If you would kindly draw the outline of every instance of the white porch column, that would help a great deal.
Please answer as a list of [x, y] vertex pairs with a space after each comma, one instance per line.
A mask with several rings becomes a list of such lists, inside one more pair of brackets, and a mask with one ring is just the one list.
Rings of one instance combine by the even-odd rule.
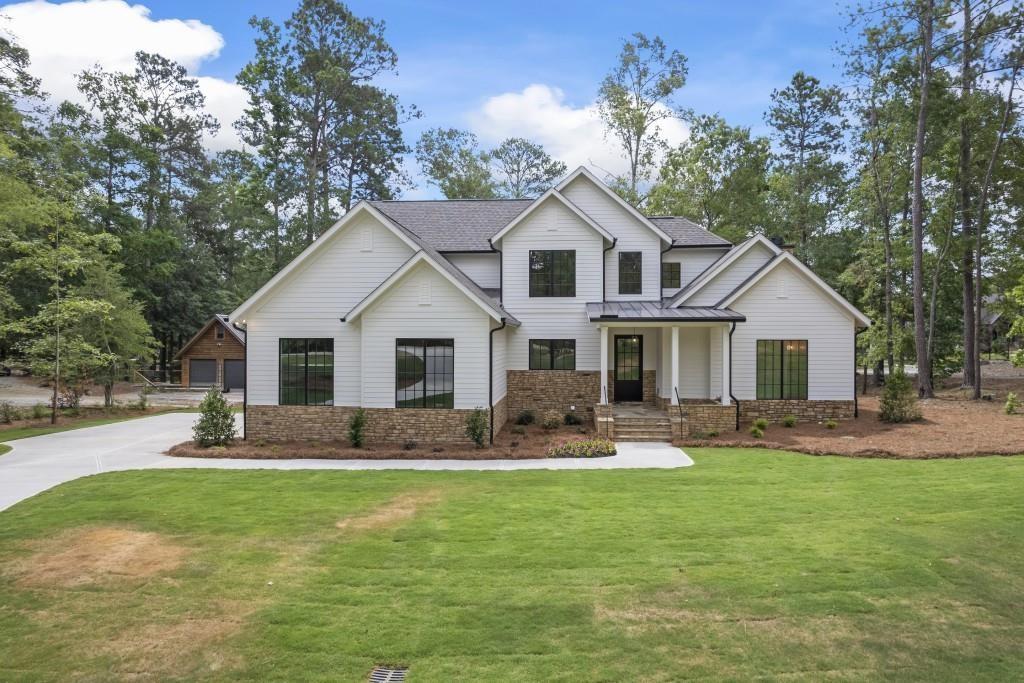
[[601, 389], [600, 404], [608, 404], [608, 391], [608, 326], [600, 326], [600, 385]]
[[721, 338], [722, 346], [721, 351], [722, 373], [722, 387], [721, 391], [722, 397], [722, 405], [730, 405], [730, 400], [729, 391], [731, 360], [728, 327], [722, 328]]
[[670, 399], [671, 405], [678, 405], [679, 361], [679, 327], [674, 325], [671, 329], [671, 392]]

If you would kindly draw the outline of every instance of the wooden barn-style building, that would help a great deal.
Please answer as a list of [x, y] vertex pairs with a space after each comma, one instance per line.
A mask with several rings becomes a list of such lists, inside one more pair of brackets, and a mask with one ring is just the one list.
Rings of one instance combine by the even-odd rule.
[[175, 357], [181, 362], [181, 385], [190, 388], [221, 387], [225, 392], [245, 389], [245, 358], [246, 354], [245, 333], [232, 325], [226, 315], [216, 314], [184, 346]]

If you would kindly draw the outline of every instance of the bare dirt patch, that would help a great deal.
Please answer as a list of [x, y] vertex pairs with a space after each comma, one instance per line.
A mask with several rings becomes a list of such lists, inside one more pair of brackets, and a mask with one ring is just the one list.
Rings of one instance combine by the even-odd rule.
[[435, 490], [427, 490], [418, 492], [402, 494], [373, 510], [363, 515], [346, 517], [336, 523], [338, 529], [349, 531], [367, 531], [396, 525], [415, 516], [420, 508], [429, 505], [436, 504], [441, 498], [440, 492]]
[[836, 429], [830, 430], [820, 423], [799, 423], [793, 429], [771, 424], [763, 439], [755, 439], [746, 434], [750, 424], [742, 423], [740, 432], [730, 431], [712, 439], [681, 441], [680, 446], [718, 446], [767, 448], [794, 451], [818, 455], [837, 455], [910, 459], [951, 458], [993, 455], [1015, 455], [1024, 453], [1024, 415], [1004, 415], [1001, 402], [961, 400], [947, 396], [920, 402], [923, 419], [917, 422], [894, 425], [881, 422], [878, 418], [878, 396], [860, 397], [860, 415], [858, 419], [840, 421]]
[[170, 542], [159, 534], [115, 527], [99, 527], [72, 530], [34, 545], [34, 552], [27, 557], [15, 561], [8, 569], [17, 577], [17, 584], [28, 587], [71, 587], [120, 579], [144, 578], [171, 571], [180, 566], [188, 552], [186, 548]]

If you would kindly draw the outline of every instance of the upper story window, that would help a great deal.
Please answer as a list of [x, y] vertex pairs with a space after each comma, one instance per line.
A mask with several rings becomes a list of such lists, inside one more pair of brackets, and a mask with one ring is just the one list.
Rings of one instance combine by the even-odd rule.
[[280, 338], [279, 343], [279, 405], [333, 405], [333, 338]]
[[217, 325], [215, 331], [215, 337], [218, 341], [224, 339], [225, 333], [224, 329], [221, 325]]
[[575, 297], [575, 250], [531, 250], [529, 254], [529, 297]]
[[662, 281], [662, 288], [667, 289], [676, 289], [680, 288], [681, 276], [681, 264], [677, 262], [663, 262], [661, 275]]
[[529, 339], [529, 369], [534, 370], [575, 370], [575, 339]]
[[619, 252], [619, 294], [642, 294], [642, 252]]
[[397, 408], [454, 408], [454, 339], [396, 339], [396, 395], [395, 404]]
[[758, 400], [773, 399], [807, 399], [808, 391], [808, 356], [806, 340], [757, 340], [756, 379], [756, 395]]

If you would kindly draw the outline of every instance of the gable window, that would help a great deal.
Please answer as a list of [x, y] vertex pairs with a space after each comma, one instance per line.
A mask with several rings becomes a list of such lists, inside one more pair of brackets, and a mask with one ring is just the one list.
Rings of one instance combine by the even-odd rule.
[[396, 396], [395, 405], [399, 408], [454, 408], [454, 339], [396, 339]]
[[529, 297], [575, 297], [575, 250], [531, 250], [529, 254]]
[[642, 252], [619, 252], [619, 294], [642, 294]]
[[218, 341], [224, 339], [225, 332], [223, 327], [217, 324], [215, 332], [215, 337]]
[[676, 289], [680, 287], [681, 277], [681, 264], [677, 262], [663, 262], [661, 275], [662, 279], [662, 288], [669, 289]]
[[808, 360], [806, 340], [757, 340], [756, 378], [757, 382], [756, 394], [758, 400], [773, 399], [807, 399], [808, 391]]
[[333, 338], [280, 338], [279, 343], [279, 405], [333, 405]]
[[534, 370], [575, 370], [575, 339], [530, 339], [529, 344], [529, 369]]

